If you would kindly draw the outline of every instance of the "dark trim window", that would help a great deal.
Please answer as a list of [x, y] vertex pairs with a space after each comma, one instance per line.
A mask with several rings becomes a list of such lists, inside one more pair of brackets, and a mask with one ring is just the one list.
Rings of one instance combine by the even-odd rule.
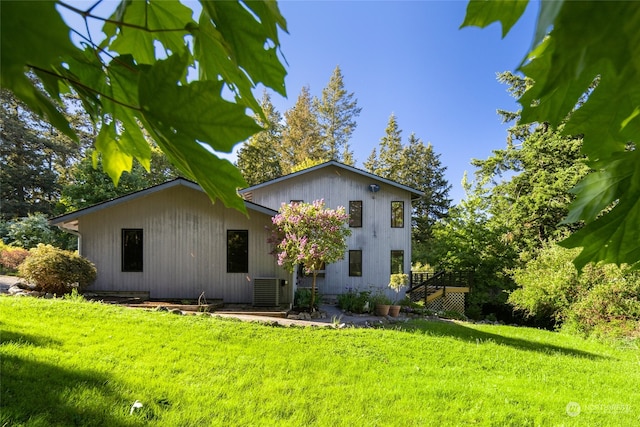
[[143, 229], [121, 229], [122, 245], [121, 255], [122, 253], [121, 268], [122, 272], [143, 272]]
[[362, 277], [362, 250], [349, 250], [349, 277]]
[[248, 234], [248, 230], [227, 230], [227, 273], [249, 273], [248, 250], [249, 241]]
[[400, 274], [404, 273], [404, 250], [391, 250], [391, 274]]
[[349, 201], [349, 227], [355, 228], [362, 227], [362, 201]]
[[391, 228], [404, 228], [404, 201], [391, 201]]

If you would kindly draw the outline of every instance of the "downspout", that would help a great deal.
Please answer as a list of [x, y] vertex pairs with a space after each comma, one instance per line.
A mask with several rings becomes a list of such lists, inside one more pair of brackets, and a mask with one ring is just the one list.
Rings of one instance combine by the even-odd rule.
[[65, 232], [73, 235], [76, 236], [77, 240], [78, 254], [82, 256], [82, 236], [80, 232], [64, 228], [59, 225], [56, 227]]

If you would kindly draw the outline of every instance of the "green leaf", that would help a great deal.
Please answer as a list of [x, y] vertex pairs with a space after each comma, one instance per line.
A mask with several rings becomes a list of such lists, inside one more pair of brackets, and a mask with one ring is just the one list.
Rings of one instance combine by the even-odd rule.
[[556, 18], [563, 6], [565, 0], [557, 0], [553, 1], [540, 1], [540, 12], [538, 17], [534, 39], [532, 48], [534, 48], [540, 44], [553, 26]]
[[[582, 218], [592, 219], [597, 209], [613, 197], [617, 197], [618, 202], [611, 211], [599, 217], [560, 243], [564, 247], [569, 248], [582, 247], [583, 249], [575, 261], [576, 267], [581, 270], [587, 263], [600, 261], [632, 265], [640, 261], [640, 151], [632, 151], [627, 153], [616, 162], [609, 163], [610, 170], [605, 171], [612, 177], [603, 184], [594, 179], [580, 186], [577, 200], [584, 201], [592, 200], [591, 204], [578, 202], [575, 209], [584, 208]], [[603, 200], [599, 207], [595, 204], [598, 199]]]
[[[233, 59], [251, 78], [255, 84], [262, 83], [266, 86], [270, 87], [285, 97], [286, 93], [283, 77], [287, 74], [277, 55], [276, 47], [265, 47], [270, 43], [277, 43], [272, 37], [275, 32], [273, 22], [283, 20], [279, 13], [265, 15], [266, 20], [262, 22], [257, 21], [252, 14], [243, 7], [239, 2], [203, 2], [203, 9], [214, 22], [215, 26], [228, 44]], [[273, 9], [263, 8], [262, 12], [273, 11]]]
[[[165, 49], [171, 52], [180, 52], [186, 47], [184, 38], [187, 33], [187, 27], [195, 24], [192, 19], [192, 11], [177, 0], [164, 0], [162, 1], [141, 1], [123, 2], [111, 18], [116, 21], [120, 21], [124, 23], [117, 26], [112, 23], [106, 23], [103, 30], [110, 39], [114, 37], [110, 45], [110, 49], [121, 54], [131, 54], [138, 64], [153, 64], [156, 60], [156, 54], [155, 41], [160, 42]], [[137, 29], [131, 26], [143, 27]]]
[[520, 18], [524, 12], [529, 0], [470, 0], [467, 6], [466, 15], [463, 23], [460, 28], [468, 26], [475, 26], [484, 28], [493, 23], [499, 21], [502, 26], [502, 37], [504, 38], [515, 24]]
[[[0, 23], [0, 86], [9, 89], [39, 115], [47, 118], [57, 128], [72, 139], [77, 140], [75, 133], [70, 127], [66, 119], [51, 101], [38, 90], [25, 75], [28, 68], [39, 69], [48, 72], [61, 61], [62, 57], [73, 53], [76, 49], [71, 43], [69, 37], [69, 27], [64, 23], [56, 10], [54, 2], [14, 1], [4, 1], [1, 6]], [[50, 94], [57, 99], [59, 94], [55, 85], [48, 84], [47, 88], [56, 91]]]
[[594, 161], [610, 157], [612, 152], [623, 152], [628, 141], [640, 141], [640, 118], [634, 113], [640, 105], [640, 85], [634, 86], [628, 83], [638, 79], [640, 73], [635, 76], [617, 76], [611, 67], [607, 67], [597, 87], [583, 106], [572, 114], [564, 130], [566, 135], [584, 133], [583, 151]]
[[[237, 143], [244, 140], [261, 129], [252, 118], [246, 116], [244, 106], [228, 102], [220, 98], [221, 83], [208, 81], [200, 81], [181, 86], [174, 85], [188, 61], [189, 56], [186, 52], [181, 55], [174, 54], [165, 60], [159, 61], [144, 74], [139, 82], [140, 101], [145, 119], [153, 130], [161, 139], [157, 141], [162, 148], [182, 171], [186, 171], [205, 189], [210, 196], [221, 199], [226, 206], [232, 206], [245, 211], [236, 189], [246, 185], [238, 170], [234, 167], [229, 168], [226, 163], [204, 148], [202, 144], [206, 144], [214, 150], [219, 151], [230, 152]], [[221, 168], [221, 176], [215, 176], [213, 166]]]
[[220, 33], [213, 24], [207, 14], [203, 12], [200, 18], [199, 27], [193, 31], [195, 38], [194, 56], [199, 62], [199, 73], [200, 79], [217, 81], [220, 75], [225, 82], [233, 85], [239, 98], [239, 102], [241, 102], [250, 108], [255, 112], [263, 112], [259, 104], [253, 95], [252, 91], [254, 84], [247, 75], [242, 70], [238, 68], [237, 64], [233, 59], [233, 54], [230, 48]]
[[[115, 186], [117, 186], [121, 175], [123, 171], [130, 171], [132, 167], [132, 156], [124, 151], [116, 139], [115, 123], [103, 124], [95, 141], [95, 147], [102, 155], [102, 165], [103, 169], [113, 181]], [[96, 160], [94, 156], [94, 166]]]

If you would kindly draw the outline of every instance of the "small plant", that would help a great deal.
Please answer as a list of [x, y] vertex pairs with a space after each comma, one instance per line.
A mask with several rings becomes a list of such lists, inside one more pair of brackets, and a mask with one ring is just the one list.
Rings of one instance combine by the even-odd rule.
[[71, 291], [70, 293], [64, 295], [62, 299], [75, 302], [85, 302], [86, 300], [83, 295], [78, 292], [77, 288], [74, 287]]
[[349, 311], [355, 313], [361, 313], [368, 312], [370, 306], [369, 302], [370, 292], [368, 291], [360, 291], [354, 290], [349, 288], [347, 292], [338, 296], [337, 299], [338, 307], [346, 311]]
[[396, 292], [396, 297], [399, 292], [404, 287], [409, 283], [409, 279], [408, 274], [400, 273], [390, 274], [390, 280], [388, 286]]
[[93, 282], [96, 277], [96, 268], [91, 262], [76, 253], [59, 249], [49, 245], [39, 244], [36, 248], [30, 249], [30, 256], [19, 266], [19, 276], [34, 284], [42, 291], [60, 295], [70, 293], [74, 288], [81, 291]]
[[374, 307], [379, 304], [382, 305], [389, 305], [391, 304], [391, 300], [384, 293], [380, 292], [375, 292], [377, 293], [372, 294], [369, 300], [371, 306]]
[[[321, 295], [317, 292], [316, 292], [315, 298], [312, 298], [312, 293], [311, 289], [305, 288], [298, 288], [295, 293], [294, 298], [294, 306], [299, 308], [312, 310], [313, 309], [317, 309], [319, 308], [318, 304], [321, 299]], [[313, 300], [313, 308], [311, 305]]]

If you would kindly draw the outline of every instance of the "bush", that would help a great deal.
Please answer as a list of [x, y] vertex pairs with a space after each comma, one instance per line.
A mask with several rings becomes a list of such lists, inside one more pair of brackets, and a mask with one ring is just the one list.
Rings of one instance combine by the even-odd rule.
[[337, 296], [337, 303], [338, 307], [346, 311], [349, 311], [355, 313], [361, 313], [369, 311], [369, 301], [370, 291], [359, 291], [350, 289], [345, 293]]
[[16, 272], [19, 266], [29, 255], [29, 251], [22, 248], [13, 247], [8, 245], [0, 244], [0, 266], [2, 266], [2, 271], [12, 273]]
[[[299, 288], [295, 290], [294, 301], [294, 306], [298, 308], [312, 309], [311, 304], [311, 289], [307, 288]], [[315, 309], [319, 308], [319, 302], [321, 299], [321, 295], [316, 291], [316, 296], [314, 300], [314, 307]]]
[[34, 284], [42, 291], [61, 295], [70, 292], [75, 288], [81, 291], [93, 282], [96, 277], [96, 268], [91, 262], [76, 253], [59, 249], [52, 246], [41, 244], [30, 250], [30, 256], [19, 266], [19, 273], [21, 277]]
[[510, 294], [508, 302], [531, 317], [551, 317], [555, 322], [556, 326], [570, 332], [601, 337], [632, 336], [640, 336], [640, 273], [627, 267], [621, 267], [611, 264], [588, 264], [579, 275], [572, 262], [577, 250], [567, 250], [555, 245], [549, 245], [542, 250], [536, 259], [529, 261], [525, 267], [514, 271], [514, 280], [521, 287]]

